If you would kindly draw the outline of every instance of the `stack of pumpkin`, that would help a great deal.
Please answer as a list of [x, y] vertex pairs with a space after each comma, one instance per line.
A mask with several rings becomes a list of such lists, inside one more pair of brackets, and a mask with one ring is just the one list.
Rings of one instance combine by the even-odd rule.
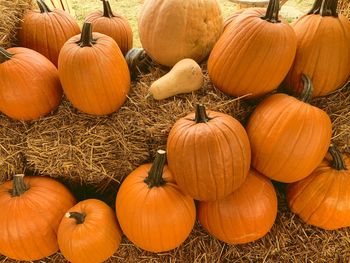
[[[197, 213], [199, 221], [208, 232], [220, 240], [232, 244], [246, 243], [259, 239], [271, 229], [277, 215], [277, 200], [275, 191], [270, 179], [289, 184], [287, 194], [288, 204], [305, 222], [326, 229], [333, 229], [350, 226], [347, 184], [349, 159], [331, 146], [332, 126], [329, 116], [323, 111], [309, 104], [312, 97], [326, 95], [343, 86], [350, 75], [350, 21], [336, 13], [337, 0], [316, 0], [311, 12], [290, 26], [279, 17], [279, 0], [270, 0], [268, 8], [242, 10], [229, 18], [221, 35], [222, 22], [216, 1], [207, 1], [205, 7], [216, 15], [209, 18], [200, 13], [189, 25], [188, 35], [180, 35], [179, 39], [167, 38], [166, 31], [175, 37], [181, 23], [171, 24], [182, 5], [167, 8], [151, 1], [146, 1], [140, 16], [139, 25], [141, 41], [148, 56], [160, 64], [175, 67], [165, 78], [150, 89], [150, 94], [158, 100], [198, 89], [202, 82], [196, 62], [201, 63], [209, 54], [208, 65], [209, 78], [217, 88], [230, 95], [256, 99], [265, 96], [248, 119], [246, 130], [233, 116], [213, 111], [207, 111], [203, 105], [197, 105], [196, 112], [178, 120], [173, 126], [167, 140], [167, 159], [165, 151], [159, 150], [153, 163], [140, 166], [125, 179], [118, 192], [116, 200], [116, 213], [122, 231], [134, 244], [148, 251], [157, 252], [167, 251], [180, 245], [189, 235], [195, 222], [196, 214], [194, 199], [199, 201]], [[129, 31], [121, 41], [92, 31], [98, 19], [116, 17], [111, 11], [108, 2], [104, 0], [104, 16], [94, 14], [84, 26], [81, 34], [75, 35], [80, 30], [70, 17], [58, 10], [51, 13], [72, 32], [62, 32], [59, 39], [54, 24], [47, 29], [46, 40], [40, 43], [27, 32], [46, 30], [37, 28], [35, 13], [30, 13], [25, 17], [20, 36], [23, 45], [36, 49], [51, 60], [27, 48], [0, 49], [0, 98], [3, 102], [0, 109], [6, 115], [19, 120], [33, 120], [49, 113], [58, 105], [62, 94], [61, 85], [66, 96], [78, 110], [89, 114], [104, 115], [117, 111], [126, 100], [130, 85], [130, 75], [124, 56], [131, 46]], [[4, 183], [0, 189], [0, 208], [8, 211], [0, 216], [0, 227], [11, 221], [20, 226], [22, 220], [37, 219], [29, 227], [0, 229], [6, 235], [0, 236], [0, 253], [19, 260], [34, 260], [50, 255], [60, 247], [63, 255], [73, 262], [103, 261], [114, 253], [120, 242], [120, 234], [114, 214], [106, 205], [95, 200], [87, 200], [76, 206], [73, 196], [51, 179], [34, 177], [23, 180], [23, 175], [16, 175], [13, 182]], [[164, 23], [155, 28], [152, 22], [163, 9], [169, 13], [162, 14], [171, 25]], [[45, 20], [51, 12], [42, 0], [37, 0]], [[283, 82], [283, 88], [298, 98], [283, 93], [271, 94]], [[169, 43], [175, 41], [183, 43], [183, 49], [173, 48]], [[32, 243], [45, 247], [44, 251], [32, 250]], [[197, 8], [195, 1], [188, 1], [187, 9]], [[144, 61], [144, 52], [139, 52], [135, 59]], [[103, 251], [102, 255], [87, 253], [94, 250]], [[182, 87], [194, 83], [194, 87], [188, 90]], [[158, 40], [153, 34], [162, 34], [163, 38]], [[136, 69], [143, 68], [136, 62]], [[22, 88], [14, 91], [13, 86]], [[90, 230], [84, 234], [84, 227]]]

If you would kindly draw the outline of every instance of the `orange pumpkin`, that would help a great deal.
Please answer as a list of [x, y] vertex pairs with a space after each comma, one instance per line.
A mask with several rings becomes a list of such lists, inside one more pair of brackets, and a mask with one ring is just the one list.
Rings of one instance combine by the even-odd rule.
[[4, 182], [0, 187], [0, 253], [12, 259], [29, 261], [38, 260], [53, 254], [58, 251], [57, 237], [56, 235], [60, 222], [66, 211], [75, 204], [75, 200], [72, 194], [60, 183], [51, 178], [34, 176], [26, 177], [23, 174], [15, 175], [13, 181]]
[[173, 174], [177, 183], [183, 192], [198, 200], [204, 201], [221, 199], [228, 195], [244, 183], [249, 170], [251, 154], [249, 141], [245, 130], [241, 124], [234, 118], [226, 114], [209, 110], [208, 115], [203, 105], [197, 105], [196, 112], [188, 115], [178, 120], [173, 126], [169, 134], [167, 143], [168, 159], [169, 167]]
[[60, 223], [57, 234], [59, 247], [62, 254], [66, 259], [73, 263], [86, 263], [103, 262], [113, 255], [116, 251], [120, 244], [122, 234], [117, 223], [115, 213], [108, 205], [101, 201], [96, 199], [88, 199], [78, 203], [68, 211]]
[[19, 42], [20, 46], [29, 48], [35, 50], [48, 58], [56, 67], [60, 50], [66, 41], [71, 37], [79, 33], [80, 29], [76, 21], [67, 13], [59, 9], [50, 10], [43, 0], [36, 0], [37, 3], [40, 9], [40, 12], [32, 10], [27, 11], [20, 26], [19, 35]]
[[132, 48], [133, 40], [133, 36], [131, 27], [128, 21], [122, 16], [112, 11], [111, 7], [108, 0], [102, 0], [103, 4], [103, 12], [99, 11], [96, 11], [90, 14], [86, 17], [85, 22], [89, 22], [92, 24], [92, 28], [93, 32], [98, 32], [109, 36], [113, 38], [117, 43], [124, 56]]
[[145, 0], [138, 18], [138, 26], [140, 39], [142, 46], [153, 60], [165, 66], [172, 67], [179, 61], [185, 58], [190, 58], [199, 63], [205, 59], [209, 54], [222, 32], [223, 22], [219, 5], [216, 0], [192, 0], [180, 1], [158, 0]]
[[216, 87], [227, 94], [235, 96], [242, 96], [250, 94], [249, 98], [258, 97], [268, 93], [277, 88], [284, 79], [292, 65], [296, 50], [296, 37], [292, 28], [287, 22], [279, 20], [278, 12], [279, 8], [279, 0], [270, 0], [266, 15], [262, 17], [261, 8], [250, 8], [245, 10], [234, 19], [234, 23], [229, 24], [215, 45], [208, 59], [208, 73], [211, 80]]
[[298, 43], [296, 55], [293, 65], [286, 79], [286, 88], [295, 93], [299, 93], [303, 88], [301, 81], [301, 75], [305, 74], [310, 77], [314, 85], [314, 91], [313, 96], [322, 96], [328, 94], [344, 85], [350, 76], [350, 22], [347, 17], [337, 13], [337, 0], [317, 0], [308, 14], [302, 17], [292, 24], [297, 37]]
[[350, 193], [349, 189], [350, 181], [350, 158], [344, 154], [343, 155], [333, 146], [328, 150], [331, 156], [327, 155], [323, 161], [309, 176], [302, 180], [288, 185], [287, 194], [287, 198], [288, 204], [292, 212], [300, 216], [302, 220], [308, 224], [316, 226], [324, 229], [331, 230], [350, 226]]
[[82, 34], [73, 37], [66, 42], [60, 53], [58, 67], [59, 74], [65, 95], [72, 102], [73, 106], [85, 113], [96, 115], [102, 115], [109, 114], [118, 110], [126, 100], [128, 92], [130, 88], [130, 78], [128, 66], [117, 44], [111, 37], [98, 33], [92, 33], [91, 27], [91, 23], [85, 23], [83, 27]]
[[170, 250], [179, 246], [189, 235], [194, 225], [196, 214], [194, 201], [191, 197], [184, 195], [176, 184], [168, 167], [164, 164], [166, 160], [165, 151], [159, 150], [153, 163], [142, 165], [132, 172], [121, 185], [116, 198], [116, 209], [117, 217], [123, 232], [129, 240], [139, 247], [145, 250], [158, 253]]
[[0, 111], [12, 118], [20, 120], [33, 120], [46, 115], [56, 108], [60, 103], [62, 95], [62, 90], [57, 70], [53, 64], [44, 56], [30, 49], [19, 47], [5, 49], [0, 48]]
[[306, 177], [319, 165], [326, 153], [330, 143], [332, 132], [332, 126], [331, 121], [327, 113], [320, 109], [309, 104], [308, 101], [311, 97], [312, 91], [312, 85], [309, 78], [304, 76], [305, 89], [301, 100], [285, 94], [275, 94], [269, 97], [259, 104], [252, 114], [248, 122], [247, 131], [251, 145], [252, 153], [252, 166], [262, 174], [274, 180], [289, 183], [297, 181]]
[[251, 242], [261, 238], [269, 232], [274, 223], [277, 213], [277, 199], [275, 190], [270, 180], [253, 170], [250, 170], [246, 180], [242, 186], [225, 198], [220, 200], [207, 202], [199, 202], [198, 207], [198, 218], [201, 225], [212, 235], [218, 239], [227, 243], [234, 244], [239, 244]]

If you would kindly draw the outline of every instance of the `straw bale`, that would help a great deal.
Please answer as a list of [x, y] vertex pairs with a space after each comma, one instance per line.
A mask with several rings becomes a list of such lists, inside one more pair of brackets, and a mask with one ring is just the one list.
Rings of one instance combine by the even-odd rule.
[[205, 86], [196, 93], [183, 95], [161, 101], [157, 101], [147, 96], [149, 87], [152, 82], [167, 71], [154, 66], [151, 73], [142, 76], [138, 81], [133, 83], [128, 100], [119, 111], [108, 116], [96, 117], [76, 111], [68, 101], [64, 100], [55, 113], [38, 121], [33, 123], [27, 133], [25, 154], [29, 166], [34, 167], [39, 173], [62, 178], [69, 181], [89, 184], [100, 190], [104, 190], [111, 182], [118, 183], [135, 168], [141, 164], [150, 161], [158, 148], [165, 148], [168, 133], [174, 122], [179, 118], [193, 111], [195, 104], [202, 103], [210, 109], [229, 113], [241, 120], [245, 120], [251, 106], [236, 99], [230, 98], [213, 88], [206, 74]]
[[24, 12], [29, 9], [32, 8], [33, 4], [32, 0], [1, 0], [0, 9], [0, 47], [8, 48], [12, 46], [16, 43], [17, 31]]
[[349, 0], [339, 0], [338, 4], [338, 8], [340, 12], [341, 13], [349, 18], [350, 18], [350, 4]]

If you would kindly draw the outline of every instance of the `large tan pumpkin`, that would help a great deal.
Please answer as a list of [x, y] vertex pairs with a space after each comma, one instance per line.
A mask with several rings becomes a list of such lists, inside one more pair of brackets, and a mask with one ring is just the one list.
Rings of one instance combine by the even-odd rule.
[[191, 58], [198, 62], [200, 62], [207, 57], [215, 43], [221, 34], [223, 27], [223, 21], [219, 6], [216, 0], [188, 0], [184, 1], [174, 0], [146, 0], [142, 8], [138, 18], [138, 24], [140, 39], [143, 47], [152, 59], [161, 64], [170, 67], [180, 60], [186, 58]]

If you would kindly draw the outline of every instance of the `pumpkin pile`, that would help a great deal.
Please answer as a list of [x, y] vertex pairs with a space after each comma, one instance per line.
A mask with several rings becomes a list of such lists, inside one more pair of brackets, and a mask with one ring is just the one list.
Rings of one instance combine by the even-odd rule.
[[[77, 197], [82, 190], [78, 186], [87, 181], [77, 170], [75, 180], [64, 182], [75, 189], [75, 196], [61, 183], [49, 177], [19, 174], [0, 185], [0, 209], [4, 211], [0, 217], [0, 254], [16, 260], [40, 260], [59, 251], [69, 262], [104, 262], [119, 249], [123, 234], [134, 246], [152, 253], [175, 251], [201, 226], [210, 236], [229, 244], [256, 244], [273, 229], [278, 213], [278, 194], [274, 185], [286, 185], [286, 201], [291, 212], [297, 214], [304, 223], [323, 229], [333, 230], [350, 226], [347, 182], [348, 178], [349, 156], [331, 143], [335, 128], [327, 111], [316, 106], [322, 104], [322, 97], [343, 87], [350, 76], [350, 21], [336, 12], [337, 0], [317, 0], [309, 13], [290, 25], [279, 16], [279, 0], [270, 0], [267, 9], [256, 8], [240, 10], [223, 23], [217, 1], [190, 0], [184, 3], [160, 0], [146, 0], [139, 16], [139, 35], [144, 49], [132, 50], [132, 33], [127, 20], [112, 11], [108, 1], [103, 0], [103, 12], [96, 12], [87, 17], [81, 32], [74, 19], [62, 11], [49, 9], [43, 0], [37, 0], [40, 12], [30, 11], [25, 15], [19, 37], [23, 47], [0, 48], [0, 111], [14, 121], [21, 121], [25, 132], [20, 152], [25, 164], [21, 169], [64, 179], [61, 173], [49, 173], [36, 164], [49, 160], [39, 155], [53, 150], [52, 135], [43, 124], [55, 123], [55, 117], [65, 110], [69, 114], [60, 117], [67, 126], [51, 126], [70, 137], [65, 142], [69, 155], [82, 154], [82, 169], [91, 169], [93, 158], [97, 155], [117, 159], [113, 149], [109, 152], [95, 139], [108, 130], [112, 135], [104, 139], [113, 148], [120, 147], [130, 151], [131, 165], [123, 173], [115, 163], [107, 161], [117, 177], [105, 170], [107, 176], [99, 179], [112, 194], [103, 196], [115, 210], [100, 200]], [[76, 163], [59, 163], [62, 153], [58, 151], [54, 160], [69, 174]], [[129, 130], [131, 150], [117, 138], [126, 137], [126, 130], [134, 125], [139, 127]], [[90, 160], [86, 159], [78, 147], [91, 143]], [[159, 112], [169, 116], [164, 126], [155, 126]], [[87, 129], [94, 132], [96, 137], [80, 140], [76, 138]], [[143, 70], [154, 76], [155, 69], [158, 76], [142, 84]], [[40, 33], [41, 26], [47, 30], [42, 43], [32, 32]], [[134, 97], [146, 104], [154, 103], [149, 112]], [[55, 30], [54, 22], [60, 24], [66, 32]], [[131, 108], [132, 115], [122, 115]], [[207, 71], [203, 63], [208, 58]], [[161, 137], [155, 135], [161, 127]], [[170, 71], [159, 66], [173, 67]], [[332, 72], [324, 66], [331, 65]], [[215, 106], [215, 99], [222, 104]], [[137, 153], [140, 143], [143, 148]], [[158, 22], [163, 15], [166, 19]], [[35, 141], [39, 147], [33, 147]]]

